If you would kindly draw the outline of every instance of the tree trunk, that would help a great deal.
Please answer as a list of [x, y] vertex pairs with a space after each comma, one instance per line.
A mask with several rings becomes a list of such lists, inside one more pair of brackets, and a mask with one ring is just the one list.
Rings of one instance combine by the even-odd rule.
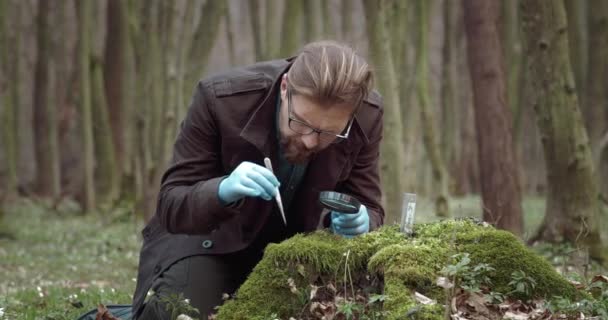
[[[128, 41], [128, 10], [126, 1], [118, 0], [108, 0], [107, 5], [107, 29], [105, 42], [104, 65], [103, 63], [104, 72], [103, 76], [104, 80], [105, 93], [107, 98], [108, 111], [115, 157], [116, 171], [116, 175], [121, 181], [126, 164], [128, 160], [125, 156], [125, 149], [127, 118], [128, 111], [131, 107], [128, 103], [126, 95], [127, 83], [128, 64], [127, 59], [129, 42]], [[120, 195], [120, 184], [117, 191]]]
[[595, 155], [595, 159], [599, 158], [598, 148], [599, 142], [602, 136], [606, 131], [608, 103], [608, 2], [603, 0], [594, 0], [587, 2], [592, 9], [589, 13], [589, 43], [593, 44], [593, 49], [588, 51], [588, 61], [591, 72], [586, 73], [587, 77], [586, 88], [587, 89], [586, 98], [582, 100], [584, 104], [582, 108], [586, 117], [587, 128], [592, 149]]
[[530, 77], [535, 98], [533, 104], [544, 150], [548, 184], [546, 212], [543, 222], [536, 235], [530, 241], [543, 240], [554, 242], [568, 241], [578, 245], [588, 246], [590, 257], [602, 260], [603, 256], [599, 231], [599, 205], [598, 188], [589, 143], [580, 112], [569, 56], [566, 16], [562, 1], [528, 0], [521, 2], [521, 19], [526, 50], [529, 59]]
[[400, 134], [403, 129], [401, 120], [399, 96], [397, 89], [397, 83], [392, 54], [390, 50], [388, 34], [386, 27], [386, 0], [379, 1], [375, 0], [363, 0], [371, 57], [376, 69], [385, 71], [377, 75], [379, 89], [384, 99], [384, 120], [381, 163], [381, 174], [386, 203], [386, 214], [385, 223], [392, 223], [400, 220], [403, 186], [403, 173], [400, 165], [403, 161], [404, 152]]
[[[228, 47], [229, 61], [231, 66], [236, 66], [236, 55], [234, 43], [234, 35], [232, 23], [232, 16], [230, 10], [230, 2], [227, 2], [225, 9], [226, 10], [225, 15], [225, 21], [226, 39]], [[187, 2], [187, 6], [191, 7], [192, 2]], [[186, 19], [190, 13], [187, 12], [186, 11]], [[183, 36], [183, 31], [179, 34]], [[184, 21], [190, 21], [189, 19]], [[180, 44], [181, 47], [181, 41]], [[268, 20], [267, 23], [268, 25]]]
[[[443, 150], [443, 158], [445, 163], [456, 163], [455, 141], [458, 136], [457, 114], [454, 110], [456, 106], [455, 85], [455, 66], [454, 59], [456, 34], [455, 9], [458, 4], [456, 1], [444, 2], [443, 11], [443, 19], [444, 41], [442, 51], [441, 105], [442, 113], [441, 111], [442, 118], [441, 122], [443, 128], [441, 136], [441, 150]], [[450, 193], [454, 191], [453, 184], [455, 181], [452, 168], [448, 166], [449, 177], [452, 183], [449, 187]]]
[[591, 139], [592, 147], [592, 151], [595, 151], [595, 157], [599, 173], [600, 189], [605, 198], [608, 193], [608, 150], [602, 147], [600, 135], [608, 139], [608, 133], [606, 130], [606, 125], [608, 121], [608, 3], [605, 1], [599, 1], [595, 0], [589, 2], [589, 6], [594, 9], [589, 12], [589, 41], [594, 45], [593, 50], [589, 50], [589, 64], [590, 68], [594, 72], [587, 72], [588, 76], [586, 88], [588, 89], [586, 100], [587, 104], [585, 107], [592, 116], [593, 119], [588, 119], [590, 134], [593, 138]]
[[512, 124], [511, 113], [506, 101], [506, 90], [502, 51], [498, 29], [499, 7], [500, 3], [496, 1], [478, 0], [463, 1], [464, 9], [465, 25], [468, 43], [468, 58], [473, 86], [481, 182], [483, 206], [483, 219], [499, 228], [507, 230], [521, 237], [523, 229], [523, 223], [521, 201], [521, 192], [518, 176], [518, 164], [515, 156], [512, 135]]
[[96, 159], [98, 159], [96, 170], [96, 188], [98, 196], [98, 202], [103, 205], [112, 206], [118, 198], [120, 191], [120, 180], [118, 174], [111, 128], [105, 95], [102, 65], [101, 58], [98, 56], [92, 58], [91, 74], [92, 78], [91, 80], [93, 97], [92, 104], [93, 109], [92, 113], [95, 119], [95, 125], [93, 129], [96, 154]]
[[522, 104], [520, 100], [520, 89], [523, 79], [521, 70], [523, 65], [523, 59], [521, 47], [520, 31], [518, 19], [519, 13], [517, 1], [502, 1], [503, 15], [502, 23], [503, 35], [503, 50], [506, 63], [507, 91], [507, 100], [513, 116], [513, 125], [514, 141], [517, 146], [518, 143], [517, 134], [521, 125], [523, 111]]
[[281, 57], [287, 57], [295, 55], [299, 45], [301, 37], [300, 37], [302, 10], [303, 4], [301, 0], [291, 0], [286, 2], [284, 6], [283, 17], [281, 32], [281, 44], [280, 51]]
[[440, 217], [445, 217], [449, 216], [449, 176], [442, 157], [436, 132], [436, 123], [431, 110], [431, 99], [429, 90], [428, 51], [429, 19], [429, 1], [425, 0], [420, 0], [417, 2], [418, 10], [418, 16], [420, 20], [420, 29], [417, 62], [417, 83], [418, 99], [420, 111], [424, 145], [431, 165], [433, 182], [435, 191], [433, 196], [434, 200], [436, 215]]
[[266, 18], [265, 25], [265, 34], [266, 40], [265, 55], [264, 59], [268, 60], [273, 59], [277, 59], [279, 54], [277, 44], [279, 43], [278, 32], [278, 22], [279, 20], [277, 16], [277, 0], [266, 0], [265, 9], [265, 14]]
[[78, 11], [79, 26], [78, 31], [79, 40], [78, 49], [78, 55], [80, 74], [80, 97], [82, 125], [82, 137], [84, 158], [84, 171], [83, 173], [85, 182], [84, 195], [84, 210], [89, 211], [96, 209], [94, 174], [95, 159], [92, 117], [92, 105], [90, 68], [91, 36], [92, 2], [75, 0]]
[[[2, 128], [2, 133], [6, 163], [7, 176], [6, 185], [3, 189], [5, 193], [3, 197], [0, 197], [0, 201], [13, 199], [17, 194], [18, 186], [17, 163], [18, 156], [17, 139], [17, 113], [19, 109], [17, 107], [18, 96], [17, 92], [18, 76], [17, 78], [19, 56], [17, 50], [10, 50], [11, 46], [18, 48], [19, 42], [19, 29], [15, 30], [16, 35], [9, 35], [10, 30], [8, 21], [15, 10], [5, 1], [0, 1], [0, 102], [3, 108], [0, 109], [4, 111], [1, 118]], [[12, 4], [16, 7], [20, 4]]]
[[345, 41], [349, 42], [351, 38], [352, 28], [353, 23], [352, 22], [352, 13], [353, 9], [352, 4], [352, 0], [341, 0], [341, 14], [342, 12], [341, 19], [342, 17], [341, 24], [341, 36]]
[[[586, 8], [589, 1], [571, 0], [564, 0], [566, 10], [568, 27], [568, 36], [570, 55], [572, 68], [574, 72], [576, 86], [580, 104], [583, 108], [583, 114], [585, 114], [586, 99], [585, 98], [586, 92], [585, 88], [587, 83], [588, 57], [593, 52], [588, 52], [588, 32], [587, 23], [588, 17]], [[590, 13], [596, 10], [596, 6], [590, 5], [593, 9]], [[605, 2], [601, 0], [600, 2]]]
[[217, 0], [215, 1], [206, 1], [202, 9], [201, 16], [192, 41], [192, 46], [189, 52], [189, 58], [186, 70], [192, 70], [187, 73], [185, 87], [185, 91], [188, 96], [192, 94], [192, 89], [195, 85], [200, 77], [204, 74], [209, 55], [213, 48], [219, 32], [220, 23], [223, 17], [222, 16], [225, 12], [226, 0]]
[[321, 12], [322, 25], [321, 23], [322, 29], [321, 34], [323, 38], [328, 39], [335, 39], [335, 31], [333, 21], [331, 14], [330, 1], [321, 0]]
[[47, 1], [38, 1], [39, 7], [37, 21], [37, 37], [38, 55], [35, 68], [34, 103], [34, 118], [35, 144], [37, 171], [37, 193], [42, 196], [49, 196], [54, 198], [58, 198], [60, 194], [60, 185], [59, 156], [57, 138], [57, 127], [55, 106], [54, 101], [51, 97], [50, 87], [49, 60], [53, 55], [50, 40], [50, 35], [48, 32], [50, 27], [49, 20], [51, 9], [51, 2]]
[[319, 0], [306, 0], [303, 2], [304, 24], [304, 38], [306, 43], [309, 43], [319, 39], [320, 32], [322, 31], [319, 24], [320, 20], [318, 19], [321, 13], [321, 5]]
[[263, 51], [264, 47], [262, 36], [262, 30], [260, 21], [259, 6], [260, 3], [259, 0], [249, 0], [249, 15], [250, 19], [252, 36], [253, 36], [254, 54], [255, 61], [262, 61], [264, 56], [265, 55]]

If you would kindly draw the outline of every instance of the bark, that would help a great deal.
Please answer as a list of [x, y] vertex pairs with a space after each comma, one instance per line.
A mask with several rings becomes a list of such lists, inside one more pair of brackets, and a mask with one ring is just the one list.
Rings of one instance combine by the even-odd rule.
[[518, 163], [515, 156], [512, 135], [512, 124], [511, 113], [506, 100], [506, 87], [502, 51], [498, 29], [499, 1], [473, 0], [463, 1], [464, 8], [465, 24], [468, 43], [468, 58], [473, 86], [479, 160], [483, 207], [483, 219], [499, 228], [508, 230], [517, 235], [522, 236], [523, 224], [521, 201], [521, 193], [518, 176]]
[[213, 48], [219, 32], [220, 23], [223, 17], [222, 16], [225, 12], [226, 0], [218, 0], [214, 1], [206, 1], [202, 9], [201, 16], [192, 41], [192, 46], [189, 51], [188, 57], [187, 70], [191, 70], [186, 77], [185, 92], [188, 96], [192, 93], [192, 89], [195, 85], [197, 81], [204, 73], [208, 58]]
[[348, 42], [351, 38], [352, 28], [353, 23], [352, 20], [352, 13], [353, 9], [352, 4], [352, 0], [341, 0], [341, 14], [342, 12], [341, 21], [341, 26], [340, 24], [342, 39]]
[[[593, 53], [588, 51], [588, 46], [589, 42], [587, 23], [587, 5], [590, 1], [568, 0], [564, 0], [566, 10], [568, 25], [568, 37], [571, 63], [575, 77], [575, 81], [580, 103], [583, 108], [583, 112], [586, 105], [585, 100], [588, 65], [588, 56]], [[589, 13], [592, 14], [597, 8], [593, 5], [589, 6], [594, 9]]]
[[591, 258], [602, 260], [603, 256], [599, 231], [599, 205], [598, 188], [589, 143], [580, 112], [569, 56], [566, 16], [562, 1], [528, 0], [521, 2], [521, 19], [526, 51], [529, 58], [530, 77], [535, 95], [533, 104], [543, 144], [547, 174], [547, 201], [545, 217], [536, 235], [530, 241], [543, 240], [551, 242], [568, 241], [578, 246], [588, 247]]
[[303, 0], [304, 9], [303, 7], [304, 19], [304, 26], [305, 42], [309, 43], [319, 39], [320, 34], [322, 30], [321, 29], [320, 21], [318, 18], [321, 14], [321, 5], [319, 0]]
[[253, 36], [254, 54], [255, 61], [262, 61], [264, 56], [264, 45], [262, 37], [262, 31], [259, 12], [260, 10], [260, 4], [259, 0], [249, 0], [249, 15], [250, 19], [252, 36]]
[[58, 198], [61, 190], [60, 182], [59, 159], [55, 100], [51, 98], [50, 85], [50, 75], [49, 70], [50, 58], [53, 57], [49, 31], [50, 28], [49, 19], [51, 11], [51, 2], [47, 1], [38, 1], [39, 6], [37, 20], [37, 44], [39, 53], [37, 57], [35, 69], [35, 80], [33, 96], [34, 98], [34, 116], [35, 146], [37, 170], [37, 185], [36, 190], [39, 195]]
[[301, 0], [292, 0], [286, 2], [284, 7], [281, 34], [281, 40], [280, 55], [283, 57], [287, 57], [295, 55], [299, 45], [300, 45], [300, 35], [302, 12], [302, 8], [303, 4]]
[[[176, 111], [176, 128], [178, 128], [184, 116], [186, 108], [185, 93], [184, 87], [187, 56], [192, 40], [192, 28], [194, 17], [194, 1], [188, 1], [185, 10], [185, 15], [183, 18], [183, 23], [180, 33], [180, 38], [178, 46], [177, 59], [177, 85], [180, 90], [178, 90], [176, 100], [177, 100]], [[227, 4], [226, 9], [226, 17], [229, 18], [229, 13], [228, 11], [229, 7]], [[232, 30], [229, 26], [230, 24], [227, 19], [227, 30]], [[234, 40], [229, 40], [230, 44]], [[232, 47], [231, 51], [235, 50]], [[235, 53], [233, 51], [231, 55]]]
[[112, 130], [110, 122], [107, 104], [105, 96], [102, 62], [99, 56], [92, 58], [91, 76], [92, 103], [92, 114], [95, 119], [95, 125], [93, 129], [97, 163], [96, 172], [96, 190], [98, 197], [98, 202], [102, 205], [112, 206], [119, 197], [120, 180], [118, 173], [112, 136]]
[[[107, 29], [105, 43], [105, 48], [103, 70], [104, 85], [107, 101], [108, 111], [115, 157], [116, 169], [116, 176], [121, 180], [127, 161], [125, 154], [125, 149], [127, 117], [130, 106], [127, 100], [127, 80], [126, 76], [128, 72], [127, 64], [129, 40], [128, 37], [128, 29], [127, 2], [120, 0], [108, 0], [107, 5]], [[120, 195], [120, 187], [118, 191]]]
[[326, 39], [335, 39], [335, 31], [331, 14], [330, 1], [321, 0], [321, 16], [322, 22], [321, 27], [322, 25], [321, 35]]
[[502, 1], [503, 13], [502, 25], [503, 29], [503, 48], [505, 60], [507, 81], [507, 100], [513, 116], [514, 142], [518, 145], [517, 133], [520, 131], [523, 112], [522, 102], [520, 98], [521, 84], [523, 81], [522, 67], [524, 62], [521, 47], [521, 43], [520, 30], [518, 21], [519, 13], [518, 6], [516, 1]]
[[608, 117], [608, 19], [608, 2], [596, 0], [589, 2], [589, 6], [594, 9], [589, 12], [589, 41], [594, 45], [593, 50], [589, 50], [589, 64], [590, 68], [594, 72], [588, 72], [586, 104], [587, 114], [590, 116], [587, 121], [592, 146], [598, 166], [600, 186], [601, 193], [606, 197], [608, 194], [608, 151], [602, 147], [601, 136], [607, 136], [606, 128]]
[[78, 10], [79, 30], [78, 58], [80, 77], [80, 97], [82, 126], [82, 132], [84, 160], [84, 202], [83, 206], [86, 211], [93, 211], [96, 207], [96, 203], [94, 177], [94, 168], [95, 164], [94, 155], [94, 146], [92, 116], [92, 106], [90, 66], [91, 37], [92, 1], [75, 1]]
[[[232, 16], [230, 12], [230, 2], [227, 2], [225, 9], [226, 10], [225, 15], [225, 20], [226, 40], [228, 45], [229, 61], [231, 66], [235, 66], [237, 62], [236, 61], [236, 55], [234, 43], [234, 33], [232, 23]], [[187, 4], [188, 8], [192, 6], [192, 2], [188, 2]], [[186, 11], [186, 19], [189, 13]], [[180, 35], [184, 34], [183, 29]], [[189, 21], [188, 19], [184, 21]], [[268, 20], [267, 23], [268, 25]]]
[[[2, 118], [2, 134], [6, 164], [7, 176], [5, 189], [3, 187], [4, 196], [0, 197], [0, 203], [3, 200], [9, 200], [17, 195], [18, 182], [17, 169], [18, 150], [17, 145], [17, 130], [16, 126], [18, 109], [16, 103], [17, 100], [15, 76], [18, 71], [18, 54], [14, 51], [9, 50], [9, 43], [15, 45], [14, 38], [19, 38], [19, 35], [15, 36], [9, 36], [9, 18], [15, 10], [5, 1], [0, 1], [0, 103], [3, 111]], [[16, 33], [20, 32], [17, 28]], [[0, 219], [2, 215], [0, 212]]]
[[265, 23], [265, 34], [266, 40], [265, 55], [265, 59], [269, 60], [278, 58], [279, 53], [277, 44], [279, 43], [278, 24], [279, 19], [277, 17], [277, 0], [266, 0], [265, 11], [266, 20]]
[[593, 44], [593, 49], [588, 51], [588, 61], [591, 72], [586, 73], [587, 79], [585, 88], [587, 89], [586, 98], [582, 100], [584, 103], [582, 108], [586, 117], [586, 124], [592, 149], [597, 159], [599, 154], [598, 146], [602, 135], [606, 129], [608, 111], [608, 2], [605, 1], [591, 0], [588, 5], [592, 8], [589, 13], [589, 43]]
[[437, 136], [436, 121], [431, 110], [431, 100], [429, 88], [428, 35], [430, 30], [429, 26], [429, 7], [430, 3], [426, 0], [420, 0], [417, 2], [418, 16], [420, 20], [420, 29], [417, 62], [417, 92], [420, 111], [423, 139], [427, 155], [430, 162], [432, 173], [434, 194], [433, 194], [436, 216], [445, 217], [449, 216], [449, 176], [447, 172], [447, 168], [442, 157]]
[[[446, 163], [455, 163], [454, 150], [454, 137], [457, 137], [456, 112], [453, 111], [456, 101], [455, 97], [454, 62], [455, 44], [454, 46], [456, 25], [455, 24], [455, 12], [454, 8], [459, 4], [454, 1], [444, 2], [443, 9], [443, 17], [444, 41], [442, 51], [442, 67], [441, 90], [441, 113], [442, 117], [441, 121], [443, 130], [441, 136], [441, 150], [443, 150], [443, 158]], [[450, 192], [453, 189], [450, 185]]]
[[403, 172], [400, 164], [403, 163], [403, 157], [404, 151], [400, 133], [403, 129], [401, 120], [399, 96], [397, 90], [397, 83], [392, 54], [389, 47], [388, 31], [386, 27], [386, 0], [379, 1], [373, 0], [363, 0], [366, 18], [367, 33], [369, 40], [369, 48], [375, 68], [384, 71], [378, 74], [378, 87], [384, 99], [384, 120], [381, 163], [381, 175], [386, 202], [386, 223], [391, 223], [399, 221], [402, 192], [404, 191], [403, 184]]

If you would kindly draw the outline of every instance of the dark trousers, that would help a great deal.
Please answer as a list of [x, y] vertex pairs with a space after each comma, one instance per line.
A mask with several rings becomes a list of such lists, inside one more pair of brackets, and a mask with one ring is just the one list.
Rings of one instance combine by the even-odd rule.
[[262, 258], [263, 249], [252, 247], [239, 252], [223, 255], [209, 255], [188, 257], [178, 261], [163, 273], [152, 285], [153, 295], [149, 297], [138, 320], [171, 319], [171, 310], [166, 310], [165, 305], [162, 301], [162, 297], [172, 294], [182, 293], [184, 297], [190, 300], [190, 304], [199, 310], [201, 319], [207, 320], [207, 316], [215, 312], [215, 307], [223, 303], [222, 294], [233, 294], [246, 279], [253, 268]]

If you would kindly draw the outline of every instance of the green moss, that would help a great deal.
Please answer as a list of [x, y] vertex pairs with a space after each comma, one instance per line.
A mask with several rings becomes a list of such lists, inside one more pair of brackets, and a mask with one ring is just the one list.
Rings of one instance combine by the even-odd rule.
[[[495, 291], [506, 293], [510, 291], [508, 284], [511, 280], [512, 272], [520, 270], [535, 280], [536, 284], [532, 296], [545, 298], [557, 295], [572, 298], [578, 296], [577, 291], [573, 286], [554, 270], [548, 261], [530, 250], [517, 238], [509, 232], [492, 229], [483, 229], [468, 233], [458, 234], [459, 252], [469, 252], [473, 264], [485, 262], [491, 264], [495, 269], [491, 276]], [[530, 298], [523, 295], [518, 295], [519, 298]]]
[[[464, 219], [416, 225], [414, 237], [405, 237], [396, 226], [386, 226], [377, 231], [348, 240], [321, 230], [307, 235], [299, 234], [279, 244], [272, 244], [267, 247], [264, 258], [239, 290], [236, 299], [229, 301], [219, 309], [218, 319], [270, 319], [272, 315], [282, 319], [287, 319], [292, 316], [297, 317], [308, 302], [309, 285], [320, 279], [330, 280], [337, 285], [343, 285], [343, 276], [347, 266], [354, 278], [370, 274], [380, 276], [384, 281], [384, 295], [388, 296], [383, 306], [387, 319], [403, 319], [406, 314], [412, 315], [411, 319], [443, 319], [444, 290], [435, 285], [441, 269], [447, 265], [451, 255], [466, 252], [470, 254], [472, 266], [486, 262], [496, 269], [490, 275], [494, 291], [505, 293], [512, 291], [508, 286], [512, 272], [521, 270], [537, 282], [529, 297], [548, 297], [556, 295], [571, 297], [576, 296], [576, 290], [565, 279], [555, 272], [549, 263], [529, 250], [515, 237], [508, 232], [500, 231], [475, 221]], [[414, 290], [439, 302], [435, 305], [419, 305], [414, 298]], [[291, 278], [298, 291], [293, 293], [287, 281]]]

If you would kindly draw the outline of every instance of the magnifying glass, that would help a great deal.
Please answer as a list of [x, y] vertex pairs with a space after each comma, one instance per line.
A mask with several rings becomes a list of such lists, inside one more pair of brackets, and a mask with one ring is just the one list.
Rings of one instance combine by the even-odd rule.
[[337, 192], [331, 191], [322, 191], [319, 195], [319, 201], [325, 208], [336, 212], [349, 214], [353, 214], [358, 213], [361, 205], [360, 201], [353, 197], [349, 195]]

